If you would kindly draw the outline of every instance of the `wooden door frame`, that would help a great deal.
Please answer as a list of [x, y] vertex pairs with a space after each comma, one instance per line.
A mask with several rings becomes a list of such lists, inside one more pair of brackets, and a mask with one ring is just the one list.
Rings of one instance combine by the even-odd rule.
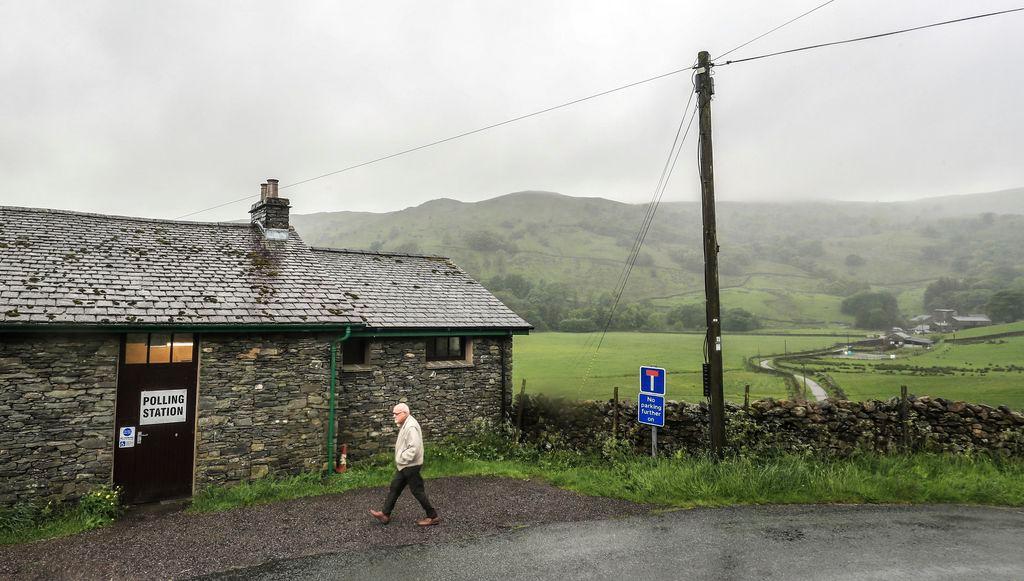
[[[189, 330], [169, 330], [125, 331], [117, 335], [119, 344], [114, 387], [115, 394], [113, 412], [113, 425], [111, 430], [113, 434], [110, 479], [111, 485], [116, 485], [118, 440], [119, 436], [118, 413], [121, 396], [122, 365], [127, 365], [124, 360], [126, 354], [127, 336], [131, 334], [140, 334], [144, 333], [148, 336], [154, 333], [191, 333], [193, 338], [193, 365], [195, 370], [194, 375], [190, 374], [194, 382], [193, 399], [194, 410], [191, 425], [193, 433], [192, 450], [191, 475], [188, 495], [192, 496], [195, 492], [199, 433], [198, 429], [199, 407], [199, 397], [200, 343], [200, 334]], [[147, 501], [150, 502], [159, 502], [159, 500]], [[136, 431], [140, 427], [136, 423]]]

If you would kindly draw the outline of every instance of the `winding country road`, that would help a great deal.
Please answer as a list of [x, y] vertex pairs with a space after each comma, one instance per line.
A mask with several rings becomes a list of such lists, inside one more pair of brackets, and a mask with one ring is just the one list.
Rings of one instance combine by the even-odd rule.
[[829, 397], [826, 391], [821, 386], [811, 378], [784, 370], [780, 370], [772, 366], [772, 360], [768, 359], [760, 360], [760, 366], [763, 368], [788, 373], [794, 377], [798, 382], [802, 382], [811, 392], [817, 401], [824, 401]]

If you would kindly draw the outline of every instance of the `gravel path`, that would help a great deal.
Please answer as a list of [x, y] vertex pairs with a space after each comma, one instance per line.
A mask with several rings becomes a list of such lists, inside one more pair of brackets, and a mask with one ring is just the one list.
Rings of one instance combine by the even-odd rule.
[[380, 525], [367, 514], [367, 508], [379, 508], [387, 490], [381, 487], [207, 514], [188, 514], [180, 510], [171, 514], [140, 513], [105, 528], [65, 538], [0, 547], [0, 579], [112, 579], [145, 578], [178, 579], [253, 566], [275, 560], [386, 547], [459, 541], [540, 523], [585, 521], [648, 513], [652, 507], [611, 499], [584, 496], [539, 482], [489, 477], [428, 479], [426, 489], [444, 522], [439, 526], [422, 528], [413, 523], [423, 514], [408, 490], [400, 499], [389, 526]]

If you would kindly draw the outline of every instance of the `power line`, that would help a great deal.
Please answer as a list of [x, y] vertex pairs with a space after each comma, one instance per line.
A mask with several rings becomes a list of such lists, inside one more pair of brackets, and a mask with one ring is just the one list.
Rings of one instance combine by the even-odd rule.
[[[281, 190], [342, 173], [449, 142], [465, 137], [560, 109], [647, 83], [691, 70], [693, 66], [670, 71], [593, 94], [485, 126], [400, 151], [319, 175], [281, 186]], [[245, 197], [223, 203], [180, 216], [174, 219], [181, 219], [256, 197], [258, 195], [250, 195]]]
[[720, 55], [716, 56], [716, 58], [722, 58], [784, 27], [818, 10], [835, 1], [836, 0], [829, 0], [807, 11], [776, 27]]
[[1024, 11], [1024, 7], [977, 15], [951, 20], [883, 33], [861, 37], [807, 46], [770, 53], [746, 58], [727, 61], [723, 63], [713, 63], [713, 66], [722, 66], [755, 60], [797, 52], [837, 45], [850, 43], [879, 38], [935, 27], [1016, 12]]
[[650, 228], [659, 205], [674, 171], [675, 166], [696, 115], [697, 108], [690, 114], [686, 129], [679, 139], [679, 132], [682, 128], [693, 96], [691, 92], [691, 97], [687, 102], [673, 146], [670, 150], [651, 204], [647, 215], [638, 235], [635, 250], [627, 261], [623, 278], [617, 289], [616, 296], [608, 315], [597, 345], [593, 353], [578, 391], [582, 390], [589, 377], [590, 371], [602, 345], [631, 273]]
[[[642, 221], [615, 285], [612, 289], [613, 295], [620, 294], [619, 287], [624, 287], [630, 268], [629, 264], [634, 255], [638, 253], [645, 227], [653, 217], [656, 203], [659, 199], [658, 195], [662, 188], [669, 166], [672, 154], [676, 149], [679, 143], [687, 113], [693, 98], [693, 93], [691, 92], [685, 105], [668, 155], [649, 203]], [[578, 367], [583, 361], [593, 344], [594, 336], [590, 335], [585, 342], [578, 357], [573, 364], [574, 368]], [[615, 306], [613, 306], [607, 317], [604, 328], [606, 332], [614, 314]], [[589, 375], [589, 364], [584, 376], [584, 383]], [[618, 303], [618, 298], [613, 302]]]

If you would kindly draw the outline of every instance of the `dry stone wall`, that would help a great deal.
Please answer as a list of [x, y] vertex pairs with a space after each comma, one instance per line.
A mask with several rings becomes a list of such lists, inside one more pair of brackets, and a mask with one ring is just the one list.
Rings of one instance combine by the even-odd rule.
[[[508, 337], [478, 337], [473, 339], [473, 356], [471, 365], [466, 362], [426, 362], [426, 342], [423, 338], [374, 340], [370, 345], [367, 365], [340, 373], [339, 406], [340, 442], [349, 444], [353, 459], [393, 448], [397, 430], [390, 411], [397, 402], [407, 403], [422, 427], [428, 445], [445, 437], [467, 433], [474, 419], [500, 420], [503, 395], [507, 408], [511, 401], [512, 338]], [[502, 374], [503, 350], [506, 373]]]
[[[927, 397], [911, 397], [903, 406], [899, 400], [855, 402], [842, 400], [807, 403], [772, 399], [753, 402], [748, 409], [727, 405], [727, 436], [731, 448], [751, 450], [809, 451], [831, 456], [845, 456], [860, 449], [885, 453], [906, 450], [963, 453], [985, 451], [1010, 456], [1024, 457], [1024, 414], [1004, 406], [994, 407]], [[578, 449], [596, 449], [611, 435], [615, 408], [612, 402], [568, 402], [528, 396], [525, 400], [523, 430], [526, 438], [532, 441], [559, 444]], [[707, 405], [667, 402], [666, 425], [658, 434], [659, 451], [665, 452], [704, 453], [709, 447]], [[650, 450], [650, 428], [636, 423], [636, 402], [620, 402], [618, 434], [632, 443], [638, 452]]]
[[0, 336], [0, 507], [21, 501], [76, 499], [95, 486], [110, 483], [112, 477], [117, 361], [120, 343], [118, 335], [54, 335], [9, 334]]

